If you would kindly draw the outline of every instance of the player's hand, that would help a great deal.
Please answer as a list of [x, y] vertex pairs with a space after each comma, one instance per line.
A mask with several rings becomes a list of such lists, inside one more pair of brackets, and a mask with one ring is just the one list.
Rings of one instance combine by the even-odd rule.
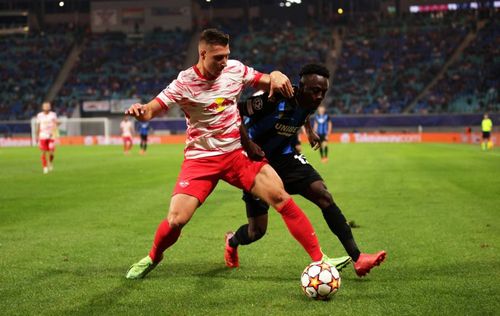
[[259, 145], [258, 145], [252, 141], [248, 141], [243, 146], [248, 155], [248, 157], [252, 160], [256, 161], [260, 161], [264, 158], [265, 154], [263, 150], [261, 149]]
[[291, 98], [293, 95], [293, 88], [291, 83], [288, 77], [282, 73], [278, 71], [273, 71], [270, 75], [270, 86], [269, 99], [273, 99], [272, 98], [276, 92], [282, 95], [286, 98]]
[[307, 134], [308, 140], [312, 149], [314, 150], [318, 150], [319, 149], [321, 144], [319, 135], [314, 131], [309, 131]]
[[142, 118], [146, 113], [146, 105], [141, 104], [139, 103], [135, 103], [127, 110], [125, 112], [126, 115], [129, 115], [139, 119], [140, 118]]

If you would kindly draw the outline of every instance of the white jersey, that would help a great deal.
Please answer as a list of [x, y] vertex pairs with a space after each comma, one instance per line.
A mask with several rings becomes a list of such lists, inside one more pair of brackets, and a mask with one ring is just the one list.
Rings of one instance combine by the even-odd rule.
[[241, 148], [239, 127], [242, 124], [237, 106], [238, 97], [244, 87], [257, 84], [262, 74], [236, 60], [228, 60], [227, 65], [216, 79], [209, 80], [203, 76], [196, 66], [190, 68], [179, 73], [177, 79], [170, 83], [156, 98], [165, 110], [177, 103], [185, 113], [187, 125], [187, 135], [185, 151], [185, 159], [192, 159], [220, 155]]
[[39, 124], [39, 136], [38, 134], [39, 139], [53, 139], [55, 136], [55, 134], [57, 126], [57, 116], [55, 112], [50, 111], [50, 112], [46, 114], [43, 112], [38, 113], [36, 117], [36, 123]]
[[122, 137], [132, 137], [133, 125], [134, 124], [130, 121], [122, 121], [120, 124], [121, 132], [122, 130]]

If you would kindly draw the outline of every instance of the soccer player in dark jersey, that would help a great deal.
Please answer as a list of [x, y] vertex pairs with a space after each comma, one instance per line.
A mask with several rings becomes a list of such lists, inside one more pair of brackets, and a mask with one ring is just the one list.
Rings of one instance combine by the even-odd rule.
[[145, 154], [145, 153], [147, 149], [148, 139], [148, 135], [151, 128], [149, 122], [140, 122], [139, 124], [140, 144], [140, 153], [141, 155]]
[[314, 115], [314, 122], [313, 129], [318, 135], [320, 139], [320, 151], [321, 161], [324, 163], [328, 162], [328, 138], [331, 133], [332, 129], [332, 124], [331, 120], [329, 116], [326, 112], [326, 106], [320, 105], [317, 110], [318, 114]]
[[[346, 219], [328, 191], [322, 178], [302, 154], [297, 153], [292, 145], [298, 130], [304, 125], [306, 129], [311, 146], [316, 147], [320, 140], [309, 124], [306, 124], [322, 101], [328, 88], [329, 71], [321, 65], [310, 64], [303, 67], [300, 73], [300, 82], [298, 87], [294, 87], [294, 95], [291, 99], [280, 98], [273, 100], [269, 100], [267, 94], [250, 98], [245, 102], [239, 105], [241, 115], [246, 117], [245, 121], [246, 129], [242, 127], [242, 144], [251, 158], [257, 160], [265, 158], [283, 180], [286, 191], [290, 194], [299, 194], [317, 205], [322, 211], [324, 217], [331, 231], [337, 236], [347, 252], [354, 262], [354, 267], [358, 276], [364, 276], [374, 267], [382, 262], [386, 256], [386, 251], [380, 251], [374, 254], [361, 253], [356, 243]], [[267, 214], [269, 207], [266, 203], [244, 191], [243, 198], [246, 204], [248, 223], [242, 226], [234, 233], [226, 233], [225, 261], [227, 266], [232, 267], [239, 266], [237, 251], [237, 246], [249, 244], [259, 239], [265, 234], [267, 226]]]

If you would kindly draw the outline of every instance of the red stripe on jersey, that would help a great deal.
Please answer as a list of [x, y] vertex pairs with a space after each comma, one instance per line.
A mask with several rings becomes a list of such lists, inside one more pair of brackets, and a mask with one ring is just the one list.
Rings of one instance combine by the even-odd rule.
[[206, 152], [217, 152], [221, 150], [217, 148], [210, 149], [204, 148], [199, 148], [194, 146], [196, 145], [190, 145], [185, 148], [185, 153], [188, 150], [192, 150]]
[[245, 64], [244, 71], [243, 78], [245, 78], [247, 74], [248, 70], [247, 66]]
[[240, 138], [240, 133], [239, 129], [230, 133], [221, 135], [215, 135], [214, 138], [219, 139], [236, 138]]
[[197, 66], [198, 65], [194, 65], [193, 68], [193, 69], [198, 76], [202, 79], [205, 80], [210, 80], [204, 76], [200, 71]]
[[155, 99], [159, 104], [160, 102], [161, 107], [166, 110], [170, 109], [169, 108], [159, 97], [156, 97]]
[[251, 84], [253, 88], [254, 87], [255, 88], [258, 84], [260, 80], [263, 75], [263, 73], [257, 72]]

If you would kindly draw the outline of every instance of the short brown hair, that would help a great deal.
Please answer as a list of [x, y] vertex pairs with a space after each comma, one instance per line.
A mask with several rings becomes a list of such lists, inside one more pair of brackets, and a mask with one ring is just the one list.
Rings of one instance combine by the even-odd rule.
[[224, 46], [228, 45], [229, 41], [229, 35], [222, 32], [216, 29], [212, 28], [210, 29], [206, 29], [201, 33], [199, 41], [204, 42], [211, 45], [220, 45]]

